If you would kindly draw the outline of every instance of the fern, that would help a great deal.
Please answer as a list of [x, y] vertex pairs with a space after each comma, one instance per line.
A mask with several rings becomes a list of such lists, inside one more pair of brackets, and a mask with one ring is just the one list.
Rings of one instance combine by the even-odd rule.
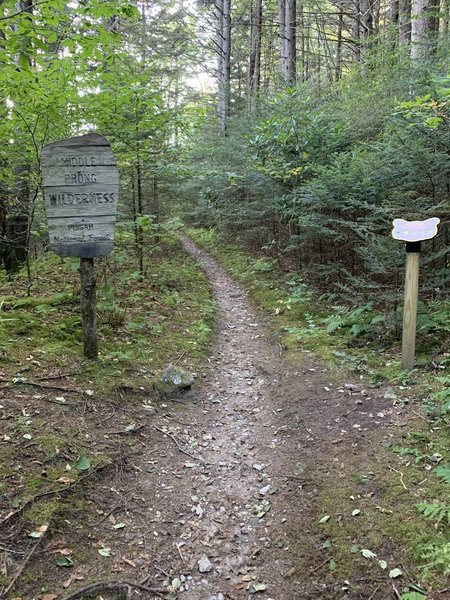
[[443, 479], [443, 481], [449, 485], [450, 485], [450, 465], [442, 465], [435, 469], [435, 471], [436, 475], [442, 479]]
[[445, 521], [450, 525], [450, 505], [444, 502], [436, 501], [432, 504], [425, 502], [421, 502], [417, 507], [419, 511], [426, 517], [430, 519], [438, 522]]
[[450, 575], [450, 542], [446, 542], [441, 544], [428, 544], [423, 547], [422, 552], [422, 558], [427, 561], [424, 570], [427, 571], [433, 570], [442, 571], [446, 575]]

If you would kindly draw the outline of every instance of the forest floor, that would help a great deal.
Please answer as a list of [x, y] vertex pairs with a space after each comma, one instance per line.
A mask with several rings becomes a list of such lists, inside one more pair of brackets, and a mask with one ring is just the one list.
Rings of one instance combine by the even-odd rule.
[[[49, 387], [35, 395], [5, 392], [2, 410], [12, 413], [21, 406], [24, 419], [37, 417], [45, 400], [46, 420], [55, 423], [55, 433], [69, 420], [90, 457], [115, 443], [115, 453], [108, 465], [94, 459], [78, 466], [81, 477], [72, 480], [70, 469], [51, 492], [25, 506], [15, 506], [0, 519], [2, 528], [3, 574], [9, 577], [3, 592], [5, 598], [54, 600], [80, 597], [111, 598], [122, 589], [128, 598], [176, 597], [180, 600], [242, 600], [255, 597], [264, 600], [386, 600], [400, 597], [405, 584], [416, 581], [409, 559], [393, 533], [408, 525], [409, 515], [398, 511], [398, 494], [411, 494], [411, 487], [389, 446], [401, 437], [403, 428], [414, 421], [419, 429], [424, 418], [414, 402], [403, 403], [385, 387], [373, 388], [323, 364], [309, 352], [290, 358], [272, 337], [262, 314], [253, 308], [246, 295], [215, 260], [184, 237], [183, 246], [198, 262], [207, 275], [218, 310], [212, 353], [192, 390], [171, 398], [149, 401], [136, 389], [122, 391], [141, 400], [124, 405], [122, 396], [100, 404], [88, 391], [71, 390], [70, 377], [63, 390]], [[23, 513], [43, 499], [50, 508], [57, 499], [58, 511], [41, 512], [41, 526], [31, 533], [36, 542], [32, 547]], [[448, 589], [432, 591], [428, 599], [449, 599]], [[69, 463], [79, 451], [68, 444], [62, 451]], [[62, 392], [73, 412], [60, 405]], [[109, 581], [95, 588], [96, 582]]]

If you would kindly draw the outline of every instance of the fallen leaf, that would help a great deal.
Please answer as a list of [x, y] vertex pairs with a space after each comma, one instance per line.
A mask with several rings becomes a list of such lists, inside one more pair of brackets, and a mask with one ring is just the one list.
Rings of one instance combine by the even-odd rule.
[[356, 516], [360, 514], [361, 512], [361, 510], [360, 509], [356, 509], [352, 511], [352, 516]]
[[362, 549], [361, 552], [362, 556], [369, 559], [372, 558], [376, 557], [376, 554], [371, 551], [367, 549]]
[[250, 594], [252, 594], [264, 591], [267, 589], [267, 584], [259, 582], [254, 582], [249, 586], [248, 590]]
[[79, 458], [74, 465], [74, 467], [78, 470], [82, 471], [87, 470], [91, 467], [91, 462], [89, 458], [85, 456], [80, 456]]
[[29, 534], [29, 537], [37, 539], [42, 537], [44, 533], [48, 530], [48, 523], [37, 528], [37, 530], [33, 531]]
[[58, 558], [56, 562], [57, 566], [62, 567], [71, 567], [74, 565], [73, 561], [70, 557], [66, 556], [60, 556], [62, 557]]
[[327, 523], [330, 519], [331, 518], [330, 515], [327, 515], [323, 517], [319, 520], [319, 524], [323, 524]]
[[381, 567], [381, 569], [385, 570], [387, 567], [387, 562], [383, 560], [379, 560], [378, 562], [380, 567]]
[[176, 591], [179, 590], [182, 584], [181, 580], [178, 578], [174, 578], [172, 581], [171, 586], [175, 592]]
[[75, 479], [68, 477], [63, 476], [56, 480], [59, 483], [67, 484], [71, 484], [75, 482]]
[[100, 548], [98, 551], [98, 553], [102, 556], [106, 557], [110, 557], [111, 555], [111, 548], [107, 547], [105, 548]]
[[398, 568], [393, 568], [389, 573], [389, 577], [394, 579], [399, 577], [402, 575], [402, 571]]
[[117, 530], [119, 529], [123, 529], [126, 525], [123, 523], [118, 523], [114, 525], [113, 526], [112, 528]]

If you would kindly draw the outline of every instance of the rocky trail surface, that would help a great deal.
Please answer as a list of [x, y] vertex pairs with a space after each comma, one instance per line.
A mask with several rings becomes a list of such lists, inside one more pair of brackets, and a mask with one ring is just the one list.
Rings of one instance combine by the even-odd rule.
[[[326, 368], [306, 354], [301, 364], [287, 362], [282, 356], [279, 344], [271, 342], [266, 328], [241, 289], [211, 257], [184, 237], [183, 246], [199, 263], [209, 278], [218, 309], [215, 343], [208, 370], [198, 378], [203, 380], [179, 402], [187, 404], [171, 411], [173, 404], [167, 400], [167, 413], [154, 416], [154, 446], [149, 446], [135, 467], [139, 474], [139, 484], [132, 492], [122, 489], [130, 513], [134, 513], [134, 528], [128, 527], [130, 546], [141, 552], [144, 559], [129, 559], [133, 566], [145, 565], [149, 578], [163, 585], [172, 584], [181, 600], [235, 600], [255, 597], [267, 600], [368, 598], [377, 584], [380, 594], [371, 596], [372, 600], [390, 597], [379, 583], [347, 585], [327, 581], [329, 559], [322, 549], [324, 540], [317, 525], [322, 515], [317, 514], [315, 503], [323, 483], [338, 485], [346, 458], [354, 457], [362, 469], [371, 456], [365, 447], [365, 436], [375, 429], [384, 429], [392, 412], [380, 392], [378, 399], [353, 385], [336, 382]], [[141, 513], [141, 529], [136, 528], [136, 514]]]
[[[384, 447], [410, 416], [384, 389], [364, 389], [364, 380], [346, 382], [346, 375], [331, 371], [306, 351], [289, 359], [280, 344], [272, 338], [263, 315], [253, 308], [246, 294], [215, 261], [186, 238], [181, 239], [185, 250], [193, 256], [207, 275], [217, 306], [215, 339], [210, 356], [191, 390], [152, 402], [144, 390], [130, 403], [121, 395], [106, 402], [73, 393], [68, 407], [60, 404], [61, 398], [48, 397], [45, 415], [57, 431], [66, 421], [91, 455], [116, 448], [110, 465], [96, 474], [88, 469], [78, 481], [61, 477], [62, 487], [42, 495], [43, 503], [35, 503], [46, 525], [36, 535], [44, 537], [29, 552], [29, 537], [20, 507], [3, 519], [3, 541], [10, 567], [4, 565], [3, 573], [16, 573], [3, 596], [25, 600], [65, 600], [86, 597], [82, 590], [92, 590], [98, 599], [118, 598], [116, 590], [127, 590], [127, 600], [170, 596], [179, 600], [387, 600], [401, 596], [386, 572], [379, 569], [378, 560], [364, 558], [360, 551], [371, 541], [364, 517], [364, 506], [382, 517], [393, 513], [384, 497], [383, 481], [373, 472], [381, 462], [385, 471], [389, 453]], [[373, 547], [390, 567], [397, 566], [403, 552], [387, 539], [372, 538]], [[16, 394], [17, 411], [25, 405], [28, 415], [41, 414], [40, 396]], [[45, 501], [56, 497], [62, 501], [50, 522], [45, 515]], [[21, 586], [24, 571], [34, 595], [6, 593]], [[334, 547], [337, 533], [343, 534], [345, 553], [338, 558]], [[187, 357], [180, 356], [179, 365], [188, 366]]]

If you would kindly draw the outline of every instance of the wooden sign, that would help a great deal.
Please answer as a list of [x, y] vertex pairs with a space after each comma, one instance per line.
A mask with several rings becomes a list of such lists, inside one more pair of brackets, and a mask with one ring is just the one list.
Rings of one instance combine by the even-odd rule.
[[96, 134], [89, 134], [62, 140], [47, 145], [42, 151], [41, 164], [46, 212], [48, 219], [50, 248], [61, 257], [93, 258], [109, 254], [113, 250], [114, 230], [119, 192], [119, 177], [114, 157], [109, 144], [103, 136]]
[[423, 221], [412, 221], [410, 222], [403, 219], [395, 219], [393, 222], [393, 226], [392, 235], [394, 239], [401, 240], [407, 242], [416, 242], [434, 238], [437, 234], [437, 227], [440, 222], [440, 218], [434, 217]]

